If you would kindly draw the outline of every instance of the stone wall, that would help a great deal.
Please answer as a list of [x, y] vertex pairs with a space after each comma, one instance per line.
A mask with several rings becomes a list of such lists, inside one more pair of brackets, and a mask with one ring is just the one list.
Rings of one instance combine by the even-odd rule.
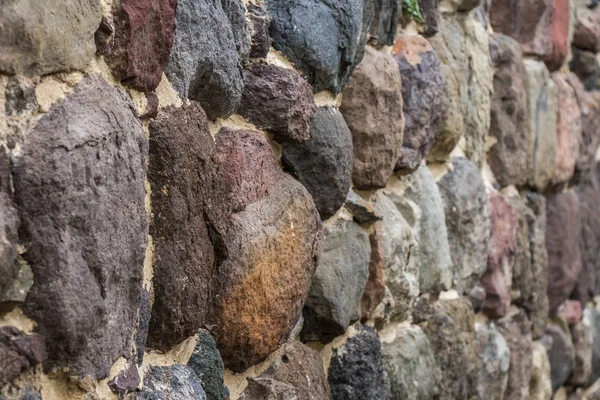
[[596, 0], [418, 0], [420, 11], [401, 0], [5, 0], [0, 7], [0, 235], [0, 399], [155, 399], [262, 400], [599, 399], [600, 393], [600, 6]]

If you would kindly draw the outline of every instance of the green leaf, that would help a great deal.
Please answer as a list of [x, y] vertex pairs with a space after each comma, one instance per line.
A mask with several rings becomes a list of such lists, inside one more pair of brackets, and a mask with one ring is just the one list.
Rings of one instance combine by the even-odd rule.
[[419, 7], [418, 0], [403, 0], [403, 9], [404, 13], [408, 14], [413, 20], [420, 24], [424, 23], [424, 20]]

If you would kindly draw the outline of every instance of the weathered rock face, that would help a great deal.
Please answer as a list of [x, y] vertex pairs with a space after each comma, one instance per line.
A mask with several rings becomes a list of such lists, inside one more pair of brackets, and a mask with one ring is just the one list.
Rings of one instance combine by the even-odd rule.
[[241, 60], [245, 60], [248, 56], [250, 51], [251, 43], [250, 31], [246, 19], [246, 9], [243, 0], [221, 0], [222, 7], [230, 23], [235, 44], [236, 49]]
[[438, 383], [441, 378], [441, 374], [428, 338], [418, 326], [411, 326], [407, 327], [390, 327], [390, 332], [386, 331], [382, 334], [382, 357], [390, 382], [392, 399], [422, 400], [431, 399], [439, 395]]
[[360, 224], [365, 224], [373, 223], [382, 219], [382, 216], [378, 212], [374, 210], [372, 203], [364, 199], [351, 189], [349, 190], [348, 195], [344, 204], [346, 208], [353, 214], [354, 221]]
[[438, 188], [428, 167], [422, 164], [415, 173], [416, 178], [413, 185], [408, 185], [403, 196], [416, 203], [423, 212], [421, 213], [419, 234], [418, 236], [420, 261], [421, 267], [419, 273], [419, 289], [421, 293], [430, 293], [450, 289], [452, 282], [452, 260], [450, 254], [443, 203]]
[[393, 57], [385, 54], [367, 46], [363, 60], [355, 69], [342, 93], [343, 101], [340, 110], [352, 134], [354, 154], [352, 177], [355, 186], [359, 189], [371, 189], [384, 187], [391, 175], [402, 150], [404, 127], [402, 92], [402, 83], [398, 66]]
[[323, 249], [319, 257], [319, 261], [313, 277], [311, 287], [303, 310], [304, 324], [301, 336], [304, 342], [317, 340], [328, 341], [344, 333], [349, 325], [357, 321], [361, 315], [361, 301], [367, 280], [369, 276], [370, 246], [368, 234], [357, 224], [351, 221], [338, 220], [326, 226], [324, 230]]
[[372, 2], [373, 12], [373, 17], [371, 24], [369, 35], [369, 43], [376, 47], [386, 45], [390, 46], [394, 44], [397, 34], [397, 27], [402, 17], [402, 11], [403, 3], [398, 0], [377, 0]]
[[336, 94], [341, 90], [356, 65], [361, 61], [372, 15], [367, 8], [364, 1], [356, 0], [342, 2], [337, 0], [324, 2], [311, 0], [266, 0], [267, 7], [271, 21], [270, 32], [275, 49], [280, 51], [301, 71], [316, 92], [328, 90]]
[[339, 400], [380, 399], [391, 400], [390, 383], [382, 359], [380, 339], [374, 329], [364, 326], [358, 326], [352, 336], [342, 345], [338, 348], [334, 348], [328, 371], [328, 380], [331, 387], [331, 400]]
[[284, 167], [292, 173], [307, 189], [313, 198], [322, 219], [325, 220], [332, 216], [343, 205], [351, 185], [353, 148], [351, 133], [342, 116], [336, 108], [330, 107], [319, 107], [311, 123], [310, 132], [310, 140], [302, 144], [284, 143], [283, 148], [283, 155], [282, 160]]
[[577, 324], [581, 320], [583, 313], [583, 308], [581, 302], [577, 300], [567, 300], [559, 306], [557, 314], [560, 318], [564, 319], [569, 326]]
[[594, 382], [600, 378], [600, 307], [596, 306], [588, 305], [585, 312], [590, 318], [593, 335], [592, 363], [592, 371], [589, 378], [589, 382]]
[[29, 335], [12, 326], [5, 326], [0, 328], [0, 357], [2, 360], [0, 367], [0, 387], [4, 386], [27, 369], [43, 362], [46, 357], [44, 338], [36, 334]]
[[127, 361], [124, 370], [108, 382], [108, 385], [112, 392], [116, 394], [120, 398], [124, 398], [128, 394], [136, 390], [141, 383], [139, 371], [135, 362]]
[[565, 192], [547, 196], [547, 226], [545, 238], [548, 255], [548, 287], [549, 309], [551, 314], [555, 313], [561, 303], [569, 297], [575, 286], [582, 268], [580, 248], [581, 226], [579, 210], [579, 201], [575, 192]]
[[509, 399], [520, 399], [524, 400], [529, 399], [529, 385], [532, 372], [532, 347], [531, 324], [524, 312], [521, 311], [515, 315], [510, 315], [498, 321], [498, 329], [506, 341], [510, 350], [510, 364], [508, 382], [506, 389], [504, 398]]
[[231, 23], [220, 1], [202, 0], [178, 0], [176, 10], [176, 29], [172, 49], [165, 72], [175, 89], [182, 97], [197, 101], [201, 104], [209, 118], [226, 117], [234, 113], [238, 107], [242, 96], [243, 84], [243, 77]]
[[529, 125], [528, 129], [529, 135], [527, 142], [528, 184], [542, 191], [551, 180], [556, 163], [556, 136], [557, 114], [557, 87], [549, 77], [548, 71], [544, 64], [538, 61], [528, 59], [524, 61], [526, 74], [525, 79], [525, 85], [527, 93], [528, 105]]
[[[27, 0], [13, 0], [3, 5], [3, 11], [0, 20], [1, 31], [0, 48], [0, 71], [9, 74], [23, 74], [29, 76], [48, 74], [54, 72], [82, 69], [94, 55], [95, 49], [93, 37], [101, 19], [102, 13], [99, 0], [84, 0], [72, 5], [54, 0], [46, 0], [42, 2]], [[73, 19], [79, 23], [73, 25]]]
[[545, 347], [539, 342], [533, 342], [531, 347], [532, 355], [532, 366], [531, 379], [529, 383], [529, 399], [534, 400], [546, 400], [552, 398], [552, 384], [550, 378], [550, 365]]
[[595, 53], [579, 49], [575, 47], [572, 47], [572, 59], [569, 64], [570, 71], [576, 75], [583, 84], [586, 90], [590, 91], [598, 89], [600, 74], [600, 65]]
[[430, 37], [434, 35], [438, 32], [439, 28], [439, 10], [440, 0], [422, 0], [419, 2], [420, 10], [424, 20], [423, 27], [423, 32], [422, 34], [426, 37]]
[[448, 14], [440, 14], [440, 33], [430, 39], [432, 45], [440, 59], [446, 84], [444, 98], [447, 105], [436, 135], [435, 144], [429, 156], [429, 160], [442, 161], [446, 159], [461, 137], [464, 136], [466, 157], [479, 166], [483, 163], [485, 139], [490, 127], [490, 110], [493, 87], [493, 76], [490, 59], [489, 46], [489, 37], [487, 31], [469, 15], [463, 16]]
[[385, 295], [386, 289], [384, 275], [385, 263], [383, 249], [383, 225], [381, 221], [376, 221], [373, 225], [371, 232], [369, 234], [369, 240], [371, 251], [369, 266], [369, 276], [365, 286], [363, 296], [361, 300], [361, 318], [368, 319], [372, 317], [377, 307], [382, 301]]
[[478, 379], [477, 388], [477, 392], [480, 399], [503, 399], [507, 384], [510, 362], [510, 350], [505, 340], [496, 328], [494, 324], [484, 324], [476, 323], [476, 344], [481, 366]]
[[17, 254], [17, 250], [19, 219], [17, 211], [13, 203], [12, 198], [11, 182], [9, 161], [3, 146], [0, 149], [0, 276], [4, 277], [0, 283], [0, 303], [6, 300], [12, 300], [10, 294], [8, 293], [11, 289], [11, 280], [13, 280], [18, 272], [14, 264]]
[[463, 297], [453, 300], [441, 300], [431, 303], [427, 297], [421, 297], [415, 305], [413, 316], [413, 322], [420, 325], [430, 342], [437, 362], [441, 369], [442, 375], [440, 382], [440, 398], [448, 399], [463, 398], [470, 398], [477, 395], [477, 372], [480, 367], [475, 344], [474, 317], [472, 306], [467, 298]]
[[197, 343], [193, 351], [187, 364], [194, 372], [199, 379], [208, 400], [220, 400], [227, 399], [229, 395], [228, 387], [224, 385], [224, 365], [213, 338], [207, 330], [200, 329], [197, 334]]
[[173, 400], [207, 400], [207, 396], [202, 387], [199, 379], [190, 367], [183, 365], [174, 365], [172, 366], [156, 367], [151, 367], [145, 376], [143, 388], [132, 395], [132, 399], [139, 400], [148, 400], [166, 398]]
[[32, 244], [24, 255], [36, 279], [26, 301], [25, 311], [36, 322], [39, 333], [45, 337], [48, 350], [46, 368], [67, 367], [74, 376], [106, 377], [112, 364], [118, 357], [129, 353], [142, 283], [142, 267], [147, 237], [144, 179], [147, 142], [130, 100], [123, 91], [111, 87], [102, 78], [91, 76], [82, 81], [71, 95], [57, 104], [38, 123], [22, 144], [22, 151], [13, 168], [16, 202], [21, 213], [24, 241]]
[[265, 58], [268, 54], [271, 44], [271, 40], [269, 33], [270, 20], [264, 3], [253, 4], [248, 2], [247, 7], [247, 12], [251, 37], [249, 57], [252, 58]]
[[391, 199], [383, 193], [379, 193], [375, 199], [374, 204], [375, 209], [383, 216], [383, 233], [384, 279], [394, 299], [394, 307], [390, 312], [390, 319], [400, 321], [405, 319], [414, 300], [419, 295], [419, 273], [420, 267], [418, 243], [410, 226], [397, 207]]
[[260, 129], [266, 130], [274, 135], [276, 140], [281, 141], [306, 142], [310, 136], [310, 122], [316, 111], [310, 85], [297, 73], [293, 70], [265, 64], [254, 64], [244, 71], [245, 84], [239, 113]]
[[487, 264], [487, 269], [481, 278], [480, 284], [486, 292], [486, 297], [483, 304], [483, 312], [494, 319], [505, 316], [511, 305], [512, 273], [516, 250], [516, 237], [518, 225], [517, 216], [506, 198], [498, 192], [491, 190], [490, 197], [491, 221], [491, 236]]
[[403, 170], [415, 170], [428, 154], [434, 142], [437, 125], [441, 119], [442, 113], [445, 105], [443, 95], [445, 85], [439, 60], [437, 55], [427, 40], [417, 35], [415, 36], [400, 34], [391, 50], [398, 65], [402, 79], [402, 87], [403, 107], [405, 119], [405, 127], [401, 154], [396, 168]]
[[122, 83], [135, 89], [146, 92], [153, 91], [159, 84], [172, 47], [175, 27], [175, 18], [176, 0], [154, 0], [150, 1], [130, 0], [114, 3], [112, 8], [113, 16], [112, 24], [104, 19], [95, 35], [96, 46], [113, 72]]
[[584, 0], [577, 0], [575, 3], [576, 7], [575, 14], [575, 26], [573, 40], [573, 45], [578, 48], [591, 51], [595, 53], [600, 52], [600, 10], [591, 3]]
[[277, 357], [267, 370], [254, 380], [253, 384], [248, 386], [242, 395], [241, 399], [289, 399], [308, 400], [313, 399], [324, 400], [330, 398], [330, 387], [324, 372], [322, 360], [319, 353], [298, 341], [293, 341], [284, 345], [282, 353]]
[[582, 133], [581, 114], [576, 96], [574, 90], [567, 81], [564, 74], [554, 73], [552, 79], [556, 85], [558, 90], [557, 101], [557, 127], [556, 131], [557, 139], [556, 163], [552, 180], [555, 185], [568, 182], [574, 173], [576, 161], [579, 155], [579, 147]]
[[585, 386], [588, 382], [592, 369], [593, 332], [591, 324], [591, 315], [587, 311], [580, 322], [570, 328], [570, 331], [575, 354], [573, 370], [568, 382], [573, 385], [580, 386]]
[[574, 368], [575, 356], [575, 350], [572, 343], [570, 334], [567, 327], [556, 323], [552, 323], [548, 325], [545, 334], [541, 341], [547, 351], [549, 360], [551, 367], [551, 378], [553, 391], [555, 391], [560, 387], [566, 383]]
[[490, 56], [495, 69], [493, 81], [494, 85], [494, 91], [491, 102], [490, 136], [496, 139], [496, 143], [491, 147], [487, 154], [487, 160], [499, 184], [504, 187], [511, 184], [520, 185], [526, 183], [527, 173], [527, 149], [526, 145], [529, 134], [527, 99], [524, 82], [525, 72], [522, 55], [518, 42], [508, 36], [497, 34], [490, 36]]
[[512, 271], [512, 303], [520, 306], [526, 310], [530, 309], [530, 300], [532, 296], [534, 281], [533, 283], [532, 260], [529, 239], [530, 233], [527, 218], [530, 213], [534, 220], [533, 211], [527, 208], [525, 202], [519, 195], [506, 197], [518, 220], [516, 235], [516, 244], [514, 261], [514, 265]]
[[476, 166], [468, 160], [460, 158], [456, 158], [452, 160], [453, 171], [446, 174], [438, 183], [440, 194], [443, 202], [449, 241], [453, 264], [454, 276], [454, 286], [459, 293], [469, 293], [477, 283], [487, 267], [487, 258], [491, 229], [489, 200], [483, 181]]

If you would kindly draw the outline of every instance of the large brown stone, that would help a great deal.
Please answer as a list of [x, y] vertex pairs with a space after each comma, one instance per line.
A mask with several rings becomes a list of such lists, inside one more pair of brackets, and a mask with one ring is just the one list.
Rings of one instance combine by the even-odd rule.
[[147, 140], [132, 103], [124, 91], [114, 88], [99, 76], [89, 76], [77, 85], [74, 92], [52, 107], [23, 141], [20, 154], [13, 167], [16, 203], [19, 207], [23, 229], [21, 240], [30, 244], [24, 256], [31, 266], [35, 279], [25, 305], [25, 313], [37, 323], [37, 331], [45, 337], [48, 350], [47, 370], [57, 367], [69, 369], [70, 374], [80, 377], [104, 378], [108, 375], [110, 367], [119, 356], [128, 355], [133, 347], [132, 339], [137, 320], [137, 312], [142, 284], [142, 271], [148, 232], [144, 182], [146, 166]]
[[529, 386], [532, 370], [532, 347], [531, 324], [524, 312], [521, 311], [506, 317], [498, 321], [498, 329], [506, 341], [510, 350], [510, 366], [507, 386], [504, 398], [512, 400], [529, 400]]
[[306, 142], [310, 136], [310, 122], [316, 111], [310, 85], [294, 70], [266, 64], [254, 64], [244, 71], [245, 85], [240, 106], [239, 113], [260, 129], [264, 129], [273, 134], [276, 140], [282, 141]]
[[95, 35], [96, 43], [99, 53], [104, 55], [105, 60], [119, 80], [124, 84], [138, 90], [149, 92], [154, 90], [160, 82], [172, 47], [175, 27], [175, 16], [176, 0], [123, 0], [119, 2], [114, 2], [112, 7], [113, 19], [112, 24], [104, 19]]
[[600, 8], [594, 5], [594, 3], [587, 0], [575, 0], [575, 24], [573, 40], [573, 45], [581, 49], [588, 50], [594, 53], [600, 52]]
[[496, 141], [487, 153], [487, 160], [498, 182], [501, 186], [525, 184], [527, 176], [527, 156], [528, 120], [527, 97], [524, 84], [525, 72], [522, 55], [518, 42], [507, 36], [499, 34], [495, 34], [490, 37], [490, 53], [492, 62], [495, 67], [494, 78], [494, 92], [491, 102], [491, 116], [489, 136], [493, 137]]
[[579, 201], [575, 192], [571, 191], [547, 196], [547, 226], [545, 238], [548, 255], [548, 293], [550, 314], [554, 314], [562, 302], [570, 296], [578, 279], [582, 268], [580, 248], [581, 228]]
[[0, 389], [27, 369], [43, 362], [46, 357], [44, 338], [36, 334], [29, 335], [12, 326], [4, 326], [0, 328], [0, 360], [3, 360], [0, 364]]
[[391, 175], [402, 150], [402, 144], [404, 129], [402, 90], [402, 82], [398, 66], [393, 57], [385, 54], [367, 46], [363, 60], [355, 69], [342, 92], [343, 99], [340, 110], [352, 134], [354, 154], [352, 176], [354, 185], [359, 189], [371, 189], [384, 187]]
[[428, 41], [419, 35], [407, 35], [400, 33], [391, 51], [399, 67], [402, 79], [402, 91], [405, 126], [401, 154], [396, 168], [403, 170], [415, 170], [428, 154], [433, 145], [437, 125], [441, 119], [444, 106], [443, 97], [444, 85], [440, 62], [435, 52]]
[[9, 74], [23, 74], [29, 76], [39, 75], [85, 68], [95, 53], [94, 34], [100, 23], [102, 12], [99, 0], [84, 0], [69, 4], [59, 0], [8, 0], [2, 3], [2, 13], [0, 17], [0, 71]]

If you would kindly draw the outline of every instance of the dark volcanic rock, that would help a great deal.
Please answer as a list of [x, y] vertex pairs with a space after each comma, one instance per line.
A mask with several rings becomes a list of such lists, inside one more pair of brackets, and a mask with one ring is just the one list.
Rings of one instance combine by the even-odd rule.
[[141, 365], [143, 361], [146, 344], [148, 336], [149, 326], [151, 315], [152, 301], [150, 292], [146, 288], [142, 288], [140, 295], [137, 326], [137, 331], [135, 337], [135, 348], [137, 355], [137, 364]]
[[490, 37], [490, 53], [493, 64], [496, 68], [494, 74], [494, 91], [491, 104], [491, 118], [489, 135], [493, 137], [498, 141], [488, 150], [487, 160], [499, 184], [504, 187], [511, 184], [520, 185], [525, 184], [527, 177], [527, 152], [528, 122], [527, 95], [525, 90], [524, 81], [525, 72], [522, 55], [518, 42], [507, 36], [495, 34]]
[[352, 176], [355, 187], [359, 189], [371, 189], [384, 187], [392, 174], [397, 161], [400, 156], [404, 129], [404, 119], [402, 109], [402, 83], [398, 66], [393, 57], [367, 47], [363, 61], [357, 66], [342, 93], [343, 101], [340, 110], [352, 134], [354, 157]]
[[244, 59], [248, 57], [250, 51], [251, 41], [250, 31], [246, 19], [246, 9], [243, 0], [220, 0], [224, 11], [230, 23], [235, 44], [238, 53], [241, 59]]
[[336, 108], [330, 107], [319, 107], [311, 123], [310, 134], [310, 140], [303, 144], [284, 143], [282, 160], [284, 167], [294, 175], [307, 189], [313, 198], [322, 220], [326, 220], [338, 211], [343, 204], [350, 188], [351, 183], [353, 150], [352, 135], [342, 116]]
[[377, 332], [372, 328], [364, 326], [358, 326], [355, 331], [345, 343], [338, 348], [334, 348], [328, 372], [328, 378], [331, 389], [331, 400], [352, 400], [373, 399], [390, 400], [391, 396], [389, 380], [382, 361], [381, 344]]
[[541, 341], [547, 351], [551, 367], [551, 377], [553, 392], [566, 383], [573, 370], [575, 361], [575, 352], [570, 333], [567, 326], [564, 324], [554, 323], [548, 325], [544, 336]]
[[600, 78], [600, 64], [595, 53], [579, 49], [575, 47], [572, 47], [572, 51], [573, 57], [569, 64], [570, 70], [577, 76], [584, 86], [587, 91], [597, 90], [599, 88]]
[[148, 231], [144, 182], [146, 166], [147, 141], [132, 104], [124, 92], [111, 86], [100, 77], [90, 76], [83, 80], [70, 95], [53, 107], [27, 136], [22, 145], [22, 153], [15, 161], [13, 169], [16, 202], [21, 213], [23, 241], [31, 244], [24, 256], [31, 266], [36, 280], [27, 298], [25, 312], [36, 322], [39, 333], [45, 337], [48, 350], [47, 370], [56, 367], [68, 367], [71, 374], [81, 377], [89, 375], [95, 378], [105, 378], [117, 357], [130, 353], [142, 283], [142, 271]]
[[11, 179], [9, 161], [4, 146], [0, 146], [0, 274], [3, 278], [0, 282], [0, 302], [7, 300], [5, 294], [10, 288], [10, 283], [18, 271], [14, 263], [17, 256], [17, 250], [19, 219], [17, 211], [12, 200]]
[[243, 87], [243, 76], [232, 26], [222, 6], [220, 1], [204, 0], [179, 0], [177, 4], [176, 17], [176, 30], [173, 46], [166, 70], [166, 74], [177, 92], [183, 97], [198, 101], [202, 106], [209, 118], [226, 117], [234, 113], [238, 107], [241, 99]]
[[44, 338], [36, 334], [29, 335], [12, 326], [5, 326], [0, 328], [0, 360], [3, 360], [0, 364], [0, 388], [18, 376], [24, 371], [29, 368], [43, 362], [46, 357]]
[[476, 166], [468, 160], [460, 158], [456, 158], [452, 160], [453, 171], [448, 173], [439, 181], [438, 185], [444, 206], [448, 236], [454, 267], [454, 285], [459, 293], [469, 293], [477, 283], [487, 267], [487, 259], [491, 228], [490, 219], [490, 208], [485, 186]]
[[423, 29], [423, 35], [426, 37], [430, 37], [434, 35], [438, 32], [439, 28], [439, 10], [440, 0], [420, 0], [419, 3], [420, 10], [424, 20]]
[[239, 113], [251, 122], [258, 128], [272, 133], [277, 141], [306, 142], [310, 136], [310, 122], [316, 112], [311, 87], [300, 75], [293, 70], [266, 64], [256, 64], [251, 66], [244, 72], [245, 84]]
[[437, 124], [441, 121], [441, 117], [444, 110], [443, 94], [445, 85], [438, 57], [427, 40], [419, 36], [412, 36], [400, 34], [392, 50], [399, 67], [402, 79], [403, 108], [405, 121], [405, 127], [401, 155], [398, 161], [397, 169], [408, 170], [416, 169], [429, 152], [434, 143]]
[[504, 398], [507, 399], [519, 399], [524, 400], [529, 399], [529, 385], [532, 372], [532, 345], [531, 324], [524, 312], [521, 311], [514, 315], [510, 315], [502, 319], [497, 322], [498, 329], [506, 341], [510, 350], [510, 366], [507, 385]]
[[122, 83], [135, 89], [146, 92], [152, 92], [159, 84], [172, 47], [175, 27], [175, 11], [177, 0], [123, 0], [119, 2], [113, 2], [113, 27], [104, 19], [95, 35], [97, 49], [103, 56], [113, 72]]
[[266, 8], [262, 2], [258, 4], [247, 3], [248, 12], [249, 26], [251, 34], [251, 44], [249, 56], [251, 58], [265, 58], [268, 54], [271, 43], [271, 39], [269, 35], [270, 20]]
[[398, 25], [402, 16], [403, 0], [375, 0], [373, 3], [373, 17], [370, 30], [369, 43], [375, 46], [393, 45], [396, 39]]
[[192, 368], [199, 379], [206, 394], [208, 400], [223, 400], [228, 398], [229, 394], [228, 388], [224, 384], [224, 365], [214, 340], [208, 331], [200, 329], [196, 335], [198, 341], [191, 355], [187, 365]]
[[337, 0], [265, 0], [271, 21], [270, 32], [275, 49], [280, 50], [303, 74], [316, 92], [328, 90], [336, 94], [341, 90], [356, 65], [361, 61], [363, 54], [371, 19], [364, 0], [341, 1]]
[[108, 385], [111, 391], [119, 396], [119, 398], [123, 398], [129, 393], [135, 390], [139, 386], [140, 382], [140, 376], [137, 365], [128, 360], [124, 370], [118, 374], [118, 375], [108, 382]]
[[547, 196], [547, 226], [545, 238], [548, 255], [548, 294], [550, 315], [555, 314], [560, 304], [570, 296], [575, 286], [582, 268], [581, 254], [580, 252], [581, 224], [579, 206], [579, 201], [575, 192], [570, 191]]
[[199, 379], [190, 367], [184, 365], [160, 366], [151, 367], [145, 376], [143, 388], [131, 396], [132, 400], [154, 400], [158, 399], [181, 400], [208, 400]]

